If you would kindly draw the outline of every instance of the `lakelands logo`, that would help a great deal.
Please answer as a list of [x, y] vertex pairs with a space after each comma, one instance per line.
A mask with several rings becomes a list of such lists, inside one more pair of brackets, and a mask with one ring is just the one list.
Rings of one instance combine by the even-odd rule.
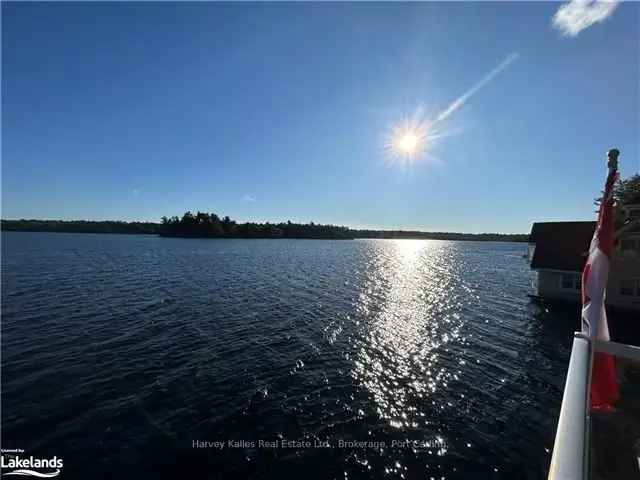
[[63, 460], [56, 456], [44, 459], [31, 456], [27, 457], [24, 454], [24, 450], [18, 449], [1, 449], [0, 466], [2, 470], [2, 476], [18, 475], [21, 476], [29, 476], [41, 478], [51, 478], [56, 477], [60, 474], [63, 467]]

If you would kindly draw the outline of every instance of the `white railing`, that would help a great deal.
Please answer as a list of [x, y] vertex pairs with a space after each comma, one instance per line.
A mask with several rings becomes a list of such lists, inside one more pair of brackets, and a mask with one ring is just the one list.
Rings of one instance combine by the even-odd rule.
[[593, 340], [581, 333], [575, 332], [560, 415], [557, 428], [548, 480], [586, 480], [590, 477], [589, 462], [589, 450], [590, 416], [589, 399], [592, 358], [592, 351], [605, 352], [617, 357], [621, 357], [640, 362], [640, 347], [608, 341]]
[[575, 334], [573, 344], [559, 419], [557, 428], [548, 480], [582, 480], [588, 478], [588, 399], [590, 360], [590, 341], [581, 334]]
[[607, 353], [616, 357], [621, 357], [635, 361], [640, 361], [640, 347], [609, 341], [594, 340], [593, 342], [595, 351]]

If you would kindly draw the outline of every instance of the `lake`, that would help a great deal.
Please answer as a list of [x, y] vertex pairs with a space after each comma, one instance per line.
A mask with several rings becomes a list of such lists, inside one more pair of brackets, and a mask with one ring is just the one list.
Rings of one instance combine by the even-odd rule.
[[525, 244], [410, 240], [221, 240], [162, 238], [154, 236], [4, 232], [2, 242], [2, 448], [23, 448], [26, 455], [64, 458], [63, 478], [447, 478], [546, 478], [571, 344], [571, 332], [580, 325], [573, 312], [548, 312], [529, 300], [533, 275], [524, 257]]

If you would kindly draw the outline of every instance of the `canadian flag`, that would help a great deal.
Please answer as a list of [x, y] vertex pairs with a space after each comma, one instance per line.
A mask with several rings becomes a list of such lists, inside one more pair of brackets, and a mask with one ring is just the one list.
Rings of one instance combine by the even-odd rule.
[[[597, 224], [590, 246], [588, 259], [582, 273], [582, 332], [593, 339], [610, 341], [605, 304], [606, 289], [614, 240], [613, 203], [613, 187], [617, 177], [617, 158], [610, 156], [609, 171], [606, 181], [604, 194], [599, 208]], [[614, 358], [610, 355], [603, 352], [595, 352], [593, 363], [591, 386], [591, 410], [610, 411], [619, 397]]]

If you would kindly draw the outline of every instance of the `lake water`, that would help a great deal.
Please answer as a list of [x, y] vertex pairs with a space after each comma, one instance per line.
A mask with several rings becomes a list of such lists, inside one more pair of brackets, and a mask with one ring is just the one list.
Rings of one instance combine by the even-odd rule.
[[[2, 242], [2, 448], [23, 448], [27, 455], [64, 458], [63, 478], [482, 478], [546, 478], [571, 344], [571, 332], [579, 326], [577, 316], [545, 311], [529, 302], [532, 274], [524, 257], [524, 244], [406, 240], [315, 241], [311, 240], [211, 240], [162, 238], [150, 236], [26, 233], [4, 232]], [[224, 448], [193, 448], [197, 442], [224, 442]], [[294, 449], [292, 441], [310, 442]]]

